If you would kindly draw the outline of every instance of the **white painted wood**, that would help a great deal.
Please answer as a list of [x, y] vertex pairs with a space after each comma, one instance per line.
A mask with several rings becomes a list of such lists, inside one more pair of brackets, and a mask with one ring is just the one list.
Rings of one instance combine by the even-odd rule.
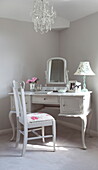
[[83, 149], [86, 149], [87, 148], [85, 142], [85, 134], [87, 123], [87, 116], [90, 112], [91, 108], [90, 110], [90, 93], [84, 93], [84, 96], [74, 96], [70, 97], [72, 96], [62, 97], [60, 99], [60, 112], [59, 116], [73, 117], [76, 118], [78, 117], [81, 118], [82, 122], [82, 141]]
[[60, 114], [83, 114], [88, 115], [88, 114], [90, 111], [90, 92], [86, 93], [85, 92], [83, 96], [78, 95], [77, 97], [77, 93], [75, 96], [71, 95], [73, 96], [68, 95], [70, 96], [64, 96], [60, 97]]
[[65, 114], [78, 114], [82, 112], [83, 104], [83, 97], [79, 96], [69, 96], [65, 97], [61, 97], [60, 100], [60, 113]]
[[[27, 112], [30, 112], [31, 110], [31, 96], [30, 95], [26, 95], [25, 100], [26, 98], [26, 102]], [[15, 111], [15, 106], [14, 97], [12, 93], [10, 96], [11, 106], [11, 110]]]
[[10, 111], [9, 114], [9, 118], [11, 125], [13, 134], [12, 132], [12, 138], [10, 140], [12, 141], [14, 139], [15, 135], [15, 127], [12, 116], [14, 113], [16, 116], [16, 111]]
[[15, 107], [14, 98], [13, 94], [10, 95], [11, 106], [11, 110], [15, 111]]
[[[53, 139], [53, 151], [55, 151], [56, 132], [56, 129], [55, 120], [51, 115], [44, 113], [28, 113], [27, 115], [26, 107], [26, 103], [24, 89], [20, 84], [20, 88], [17, 85], [17, 83], [14, 79], [13, 84], [13, 89], [15, 105], [17, 121], [17, 131], [16, 146], [17, 146], [20, 139], [20, 135], [21, 133], [24, 137], [23, 140], [23, 144], [22, 157], [25, 154], [27, 142], [30, 140], [38, 139], [42, 139], [44, 143], [44, 138], [48, 138], [52, 137]], [[36, 127], [38, 129], [34, 129], [34, 131], [39, 130], [39, 127], [42, 127], [40, 128], [42, 131], [42, 135], [38, 135], [38, 132], [33, 134], [37, 134], [37, 137], [29, 137], [28, 133], [30, 132], [34, 132], [31, 130]], [[45, 135], [44, 132], [44, 128], [47, 126], [51, 126], [52, 128], [52, 135]], [[19, 125], [20, 123], [23, 127], [23, 130], [21, 130]], [[13, 114], [9, 114], [9, 118], [11, 119], [12, 118], [11, 115]], [[37, 118], [37, 120], [33, 120], [32, 117], [35, 118]], [[19, 94], [19, 89], [20, 89], [20, 93]], [[13, 136], [14, 138], [14, 134], [13, 132]], [[38, 114], [38, 118], [37, 116]], [[13, 126], [13, 123], [12, 124]], [[14, 131], [14, 128], [13, 129]]]
[[[42, 104], [47, 105], [47, 104], [60, 106], [60, 112], [59, 116], [64, 116], [78, 118], [76, 117], [80, 117], [82, 121], [82, 139], [83, 149], [86, 149], [85, 138], [85, 134], [87, 123], [87, 115], [90, 113], [91, 109], [90, 100], [91, 94], [92, 92], [90, 91], [88, 92], [80, 92], [76, 93], [74, 92], [58, 93], [42, 94], [38, 94], [30, 92], [25, 92], [25, 95], [30, 95], [30, 99], [31, 99], [30, 103], [37, 104]], [[90, 125], [90, 122], [89, 123]]]
[[[65, 58], [59, 57], [51, 57], [53, 58], [49, 58], [47, 61], [47, 68], [45, 72], [46, 76], [46, 84], [49, 85], [56, 86], [54, 85], [58, 86], [62, 84], [64, 86], [68, 83], [67, 68], [67, 62]], [[55, 61], [55, 65], [54, 63]], [[51, 79], [52, 77], [52, 81]]]
[[38, 103], [41, 104], [39, 103], [44, 104], [59, 104], [59, 100], [57, 96], [53, 96], [43, 95], [36, 95], [32, 96], [32, 103]]

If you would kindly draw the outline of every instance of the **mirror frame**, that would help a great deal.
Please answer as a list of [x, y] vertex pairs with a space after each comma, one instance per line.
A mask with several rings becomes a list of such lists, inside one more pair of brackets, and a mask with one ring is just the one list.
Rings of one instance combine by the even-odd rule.
[[[55, 57], [51, 58], [47, 60], [47, 64], [46, 77], [46, 84], [49, 85], [65, 85], [67, 82], [67, 63], [65, 58], [59, 57]], [[53, 60], [58, 60], [56, 59], [61, 60], [64, 62], [64, 82], [51, 82], [50, 79], [51, 68], [51, 64]]]

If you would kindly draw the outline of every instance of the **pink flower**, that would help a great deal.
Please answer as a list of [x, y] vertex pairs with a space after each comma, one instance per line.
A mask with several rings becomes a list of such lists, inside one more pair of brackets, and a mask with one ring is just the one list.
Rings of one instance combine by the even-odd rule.
[[32, 79], [29, 79], [25, 82], [28, 83], [36, 83], [38, 79], [37, 77], [33, 77]]
[[30, 118], [33, 120], [37, 120], [38, 118], [39, 117], [34, 117], [34, 116]]
[[31, 80], [29, 79], [25, 82], [27, 83], [31, 83]]
[[32, 80], [32, 82], [36, 82], [38, 79], [39, 78], [33, 77]]

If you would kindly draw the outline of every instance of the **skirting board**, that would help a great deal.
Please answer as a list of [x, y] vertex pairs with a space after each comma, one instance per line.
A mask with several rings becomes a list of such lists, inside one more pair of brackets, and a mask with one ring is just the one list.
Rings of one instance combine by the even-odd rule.
[[0, 135], [11, 134], [12, 133], [12, 129], [11, 128], [9, 129], [0, 130]]
[[[81, 127], [77, 125], [67, 122], [61, 120], [57, 120], [58, 123], [64, 126], [66, 126], [80, 131], [81, 129]], [[98, 136], [98, 132], [90, 129], [87, 129], [86, 133], [93, 136]]]
[[[57, 120], [58, 123], [64, 126], [66, 126], [80, 131], [81, 129], [81, 127], [77, 125], [70, 123], [60, 120]], [[10, 128], [8, 129], [0, 130], [0, 135], [9, 134], [10, 134], [12, 133], [12, 129]], [[90, 134], [90, 135], [94, 136], [98, 136], [98, 132], [90, 129], [89, 131], [87, 129], [87, 134], [89, 132]]]

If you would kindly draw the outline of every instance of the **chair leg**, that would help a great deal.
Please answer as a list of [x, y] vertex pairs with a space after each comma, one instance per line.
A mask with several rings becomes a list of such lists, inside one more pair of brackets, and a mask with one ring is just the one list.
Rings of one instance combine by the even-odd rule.
[[18, 118], [17, 119], [17, 128], [16, 141], [16, 148], [18, 146], [20, 139], [20, 133], [19, 129], [20, 131], [20, 126]]
[[55, 151], [55, 147], [56, 139], [56, 123], [54, 119], [53, 122], [52, 130], [53, 136], [53, 151]]
[[[44, 133], [45, 128], [46, 127], [42, 126], [42, 136], [45, 136], [44, 135], [45, 131]], [[43, 144], [45, 142], [45, 138], [44, 137], [42, 138]]]
[[82, 139], [83, 149], [86, 149], [87, 148], [85, 142], [85, 134], [87, 123], [87, 117], [85, 115], [82, 119]]
[[23, 145], [22, 156], [24, 156], [26, 149], [27, 142], [28, 134], [28, 130], [26, 129], [24, 130], [24, 134]]

